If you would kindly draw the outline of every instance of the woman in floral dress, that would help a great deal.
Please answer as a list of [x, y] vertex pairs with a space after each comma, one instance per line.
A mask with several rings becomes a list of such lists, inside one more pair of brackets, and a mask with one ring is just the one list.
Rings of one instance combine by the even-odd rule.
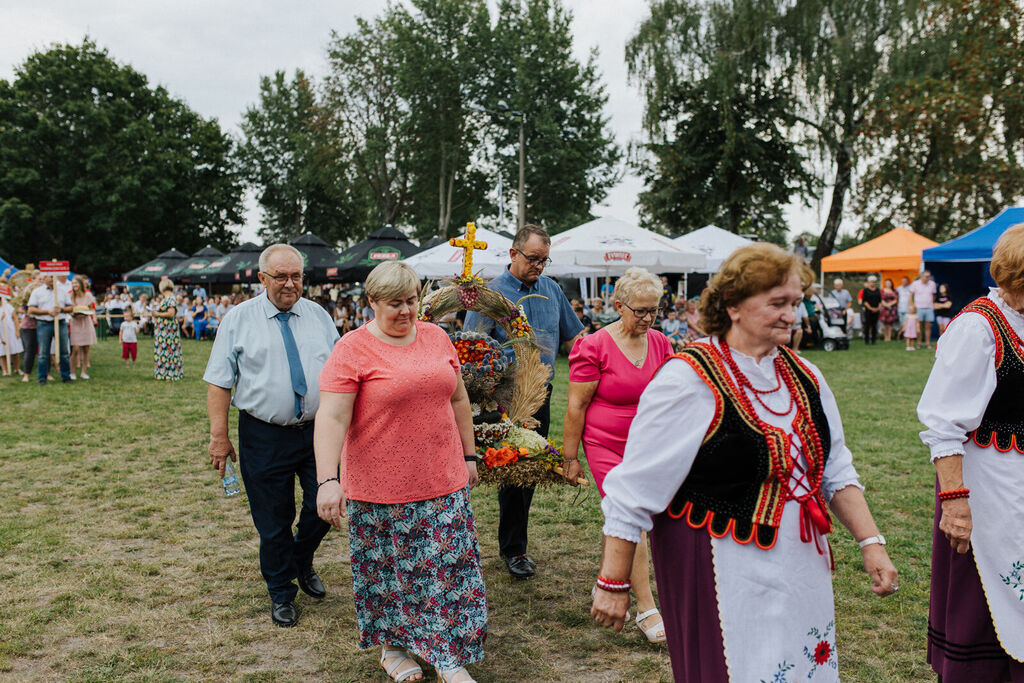
[[395, 682], [423, 680], [423, 672], [414, 654], [433, 665], [442, 683], [470, 683], [474, 679], [464, 666], [483, 660], [487, 618], [486, 597], [469, 491], [478, 482], [471, 411], [458, 357], [446, 333], [436, 325], [416, 320], [420, 277], [404, 262], [385, 262], [372, 270], [364, 285], [374, 314], [371, 320], [340, 339], [319, 376], [320, 400], [314, 435], [318, 486], [317, 507], [320, 518], [341, 529], [341, 517], [347, 516], [353, 587], [361, 648], [381, 646], [380, 665]]
[[156, 380], [180, 380], [183, 376], [183, 364], [181, 342], [176, 313], [177, 302], [173, 292], [174, 288], [172, 281], [166, 278], [160, 281], [160, 292], [163, 298], [154, 315], [154, 371]]
[[879, 314], [879, 320], [882, 324], [884, 341], [891, 341], [894, 327], [899, 320], [899, 313], [898, 308], [899, 296], [894, 287], [891, 279], [885, 279], [881, 295], [881, 304]]

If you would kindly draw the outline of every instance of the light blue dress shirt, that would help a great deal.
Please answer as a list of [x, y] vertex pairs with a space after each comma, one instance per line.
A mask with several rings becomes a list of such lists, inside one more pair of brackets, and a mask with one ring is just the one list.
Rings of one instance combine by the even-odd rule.
[[[554, 376], [554, 362], [559, 345], [572, 339], [583, 330], [583, 326], [557, 283], [542, 274], [532, 286], [527, 285], [511, 274], [507, 266], [505, 271], [488, 284], [489, 288], [500, 293], [514, 303], [531, 294], [538, 294], [546, 298], [533, 297], [523, 300], [521, 304], [526, 314], [527, 320], [535, 332], [541, 351], [541, 361], [550, 367], [549, 383]], [[496, 325], [493, 320], [473, 311], [468, 311], [464, 323], [464, 329], [470, 331], [479, 330], [491, 335], [500, 342], [504, 342], [507, 338], [502, 328]], [[514, 353], [511, 349], [506, 354]]]
[[265, 292], [234, 307], [226, 314], [219, 327], [203, 378], [208, 383], [227, 389], [234, 389], [232, 404], [260, 420], [279, 425], [289, 425], [312, 420], [319, 406], [318, 376], [340, 335], [329, 314], [319, 305], [302, 297], [289, 310], [293, 314], [288, 323], [296, 341], [307, 387], [301, 418], [296, 418], [291, 376], [280, 324], [275, 317], [279, 311], [269, 300]]

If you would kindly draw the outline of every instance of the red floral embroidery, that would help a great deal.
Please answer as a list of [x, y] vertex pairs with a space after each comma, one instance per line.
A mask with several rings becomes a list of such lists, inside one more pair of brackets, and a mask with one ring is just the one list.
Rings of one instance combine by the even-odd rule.
[[814, 662], [819, 665], [825, 664], [829, 660], [832, 651], [830, 643], [826, 639], [819, 642], [814, 651]]

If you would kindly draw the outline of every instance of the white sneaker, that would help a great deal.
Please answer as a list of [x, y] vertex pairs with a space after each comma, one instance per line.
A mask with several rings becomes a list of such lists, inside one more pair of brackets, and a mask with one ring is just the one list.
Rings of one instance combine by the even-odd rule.
[[74, 373], [70, 373], [70, 379], [72, 380], [76, 380], [76, 374]]
[[87, 380], [91, 378], [90, 377], [86, 372], [83, 372], [80, 377]]

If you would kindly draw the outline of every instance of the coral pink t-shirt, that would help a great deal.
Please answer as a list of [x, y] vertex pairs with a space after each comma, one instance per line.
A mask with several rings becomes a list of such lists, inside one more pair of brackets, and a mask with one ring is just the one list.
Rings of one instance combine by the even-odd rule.
[[341, 453], [341, 482], [347, 498], [366, 502], [394, 504], [438, 498], [465, 487], [469, 481], [451, 401], [461, 369], [456, 352], [446, 333], [434, 324], [417, 321], [415, 342], [406, 346], [393, 346], [377, 338], [364, 326], [344, 336], [335, 346], [319, 376], [319, 386], [322, 391], [356, 394], [352, 418]]

